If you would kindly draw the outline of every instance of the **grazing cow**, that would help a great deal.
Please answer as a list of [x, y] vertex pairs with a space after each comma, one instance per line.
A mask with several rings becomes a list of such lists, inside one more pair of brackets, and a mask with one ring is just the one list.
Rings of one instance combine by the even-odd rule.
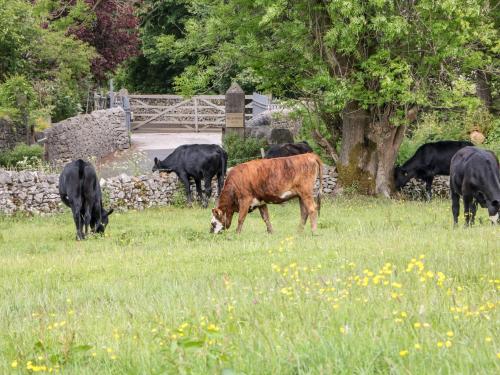
[[466, 226], [473, 225], [478, 203], [484, 208], [488, 209], [489, 217], [494, 225], [499, 219], [500, 201], [500, 181], [499, 162], [493, 152], [473, 147], [465, 147], [457, 152], [452, 158], [450, 170], [450, 183], [453, 219], [455, 226], [458, 222], [460, 205], [459, 201], [461, 196], [463, 196], [465, 223]]
[[[59, 192], [62, 202], [66, 205], [71, 208], [77, 231], [76, 240], [83, 240], [88, 233], [89, 224], [93, 233], [103, 233], [108, 223], [108, 218], [114, 210], [106, 211], [102, 206], [102, 196], [100, 187], [94, 167], [89, 163], [80, 159], [69, 163], [64, 168], [59, 179]], [[82, 231], [85, 224], [85, 235]]]
[[[160, 170], [160, 171], [175, 172], [184, 185], [189, 205], [192, 200], [190, 184], [190, 178], [194, 179], [199, 200], [203, 202], [203, 207], [207, 207], [212, 192], [211, 183], [213, 177], [217, 174], [218, 195], [220, 195], [224, 181], [227, 165], [227, 154], [220, 146], [212, 144], [194, 144], [190, 145], [183, 145], [176, 148], [173, 153], [162, 161], [155, 157], [154, 162], [153, 171]], [[203, 199], [201, 184], [202, 178], [204, 181], [206, 199]]]
[[432, 195], [432, 184], [433, 180], [436, 175], [449, 175], [450, 171], [450, 165], [451, 159], [456, 152], [466, 146], [472, 146], [472, 143], [464, 141], [439, 141], [432, 143], [427, 143], [419, 147], [413, 156], [401, 166], [396, 167], [394, 173], [396, 190], [400, 190], [411, 178], [415, 178], [423, 180], [426, 184], [426, 189], [427, 199], [430, 200]]
[[[228, 174], [225, 184], [219, 199], [218, 206], [212, 210], [213, 215], [211, 221], [211, 232], [218, 233], [225, 229], [229, 229], [234, 212], [239, 212], [237, 233], [241, 232], [243, 223], [247, 214], [258, 207], [261, 215], [266, 224], [268, 233], [272, 233], [272, 228], [266, 203], [281, 203], [296, 197], [299, 197], [301, 214], [300, 228], [303, 229], [309, 215], [311, 219], [311, 228], [314, 233], [317, 227], [317, 218], [320, 208], [320, 203], [322, 175], [322, 162], [314, 152], [295, 156], [272, 159], [259, 159], [247, 162], [233, 167]], [[319, 173], [320, 179], [320, 186], [318, 196], [318, 208], [317, 212], [313, 196], [314, 185]]]
[[273, 145], [272, 144], [266, 153], [264, 157], [269, 159], [271, 158], [284, 157], [296, 155], [313, 152], [312, 148], [310, 146], [306, 141], [304, 141], [297, 143], [288, 143]]

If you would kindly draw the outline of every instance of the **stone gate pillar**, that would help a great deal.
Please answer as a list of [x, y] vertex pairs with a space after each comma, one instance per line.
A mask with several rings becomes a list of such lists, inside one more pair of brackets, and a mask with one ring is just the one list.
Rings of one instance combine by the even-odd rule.
[[245, 126], [245, 93], [237, 83], [234, 82], [227, 91], [225, 95], [225, 125], [223, 129], [223, 136], [231, 133], [235, 133], [244, 138]]

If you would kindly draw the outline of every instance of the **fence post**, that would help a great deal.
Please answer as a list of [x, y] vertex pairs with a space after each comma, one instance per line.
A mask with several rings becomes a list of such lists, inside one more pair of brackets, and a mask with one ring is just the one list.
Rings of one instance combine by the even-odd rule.
[[244, 138], [245, 132], [245, 93], [237, 83], [234, 82], [227, 91], [225, 95], [225, 124], [223, 132], [224, 136], [231, 133], [235, 133]]
[[194, 103], [195, 119], [195, 132], [199, 132], [198, 123], [198, 100], [196, 96], [192, 99], [194, 99]]
[[130, 103], [128, 95], [128, 91], [125, 89], [121, 89], [119, 93], [122, 103], [122, 107], [125, 113], [125, 126], [128, 132], [129, 140], [130, 143], [131, 131], [131, 110]]
[[109, 82], [110, 91], [109, 92], [109, 99], [110, 101], [109, 108], [114, 108], [115, 106], [115, 97], [113, 83], [113, 79], [110, 79]]

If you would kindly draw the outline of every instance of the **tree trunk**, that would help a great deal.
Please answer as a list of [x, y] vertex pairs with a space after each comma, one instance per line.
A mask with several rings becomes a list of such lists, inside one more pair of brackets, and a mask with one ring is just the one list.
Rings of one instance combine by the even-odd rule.
[[487, 109], [490, 110], [492, 105], [492, 100], [491, 89], [489, 83], [489, 78], [485, 72], [477, 69], [476, 74], [476, 92], [477, 96], [481, 99]]
[[[339, 174], [339, 181], [344, 188], [351, 187], [364, 194], [375, 194], [389, 197], [392, 189], [394, 164], [405, 130], [403, 125], [397, 127], [390, 124], [391, 109], [387, 107], [383, 114], [373, 115], [358, 106], [357, 103], [351, 102], [346, 107], [343, 115], [342, 144], [338, 168]], [[379, 121], [374, 121], [375, 117]]]

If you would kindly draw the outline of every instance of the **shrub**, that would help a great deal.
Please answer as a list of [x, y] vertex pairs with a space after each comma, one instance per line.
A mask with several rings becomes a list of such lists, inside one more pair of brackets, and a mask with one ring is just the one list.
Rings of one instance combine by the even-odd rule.
[[267, 142], [263, 139], [252, 137], [247, 137], [243, 138], [236, 134], [227, 134], [223, 140], [223, 147], [228, 154], [228, 167], [233, 166], [237, 164], [261, 157], [260, 148], [266, 148]]
[[14, 149], [6, 151], [0, 153], [0, 166], [9, 168], [24, 169], [28, 169], [40, 165], [43, 161], [43, 157], [44, 151], [43, 147], [39, 145], [35, 145], [29, 146], [25, 144], [18, 144]]

